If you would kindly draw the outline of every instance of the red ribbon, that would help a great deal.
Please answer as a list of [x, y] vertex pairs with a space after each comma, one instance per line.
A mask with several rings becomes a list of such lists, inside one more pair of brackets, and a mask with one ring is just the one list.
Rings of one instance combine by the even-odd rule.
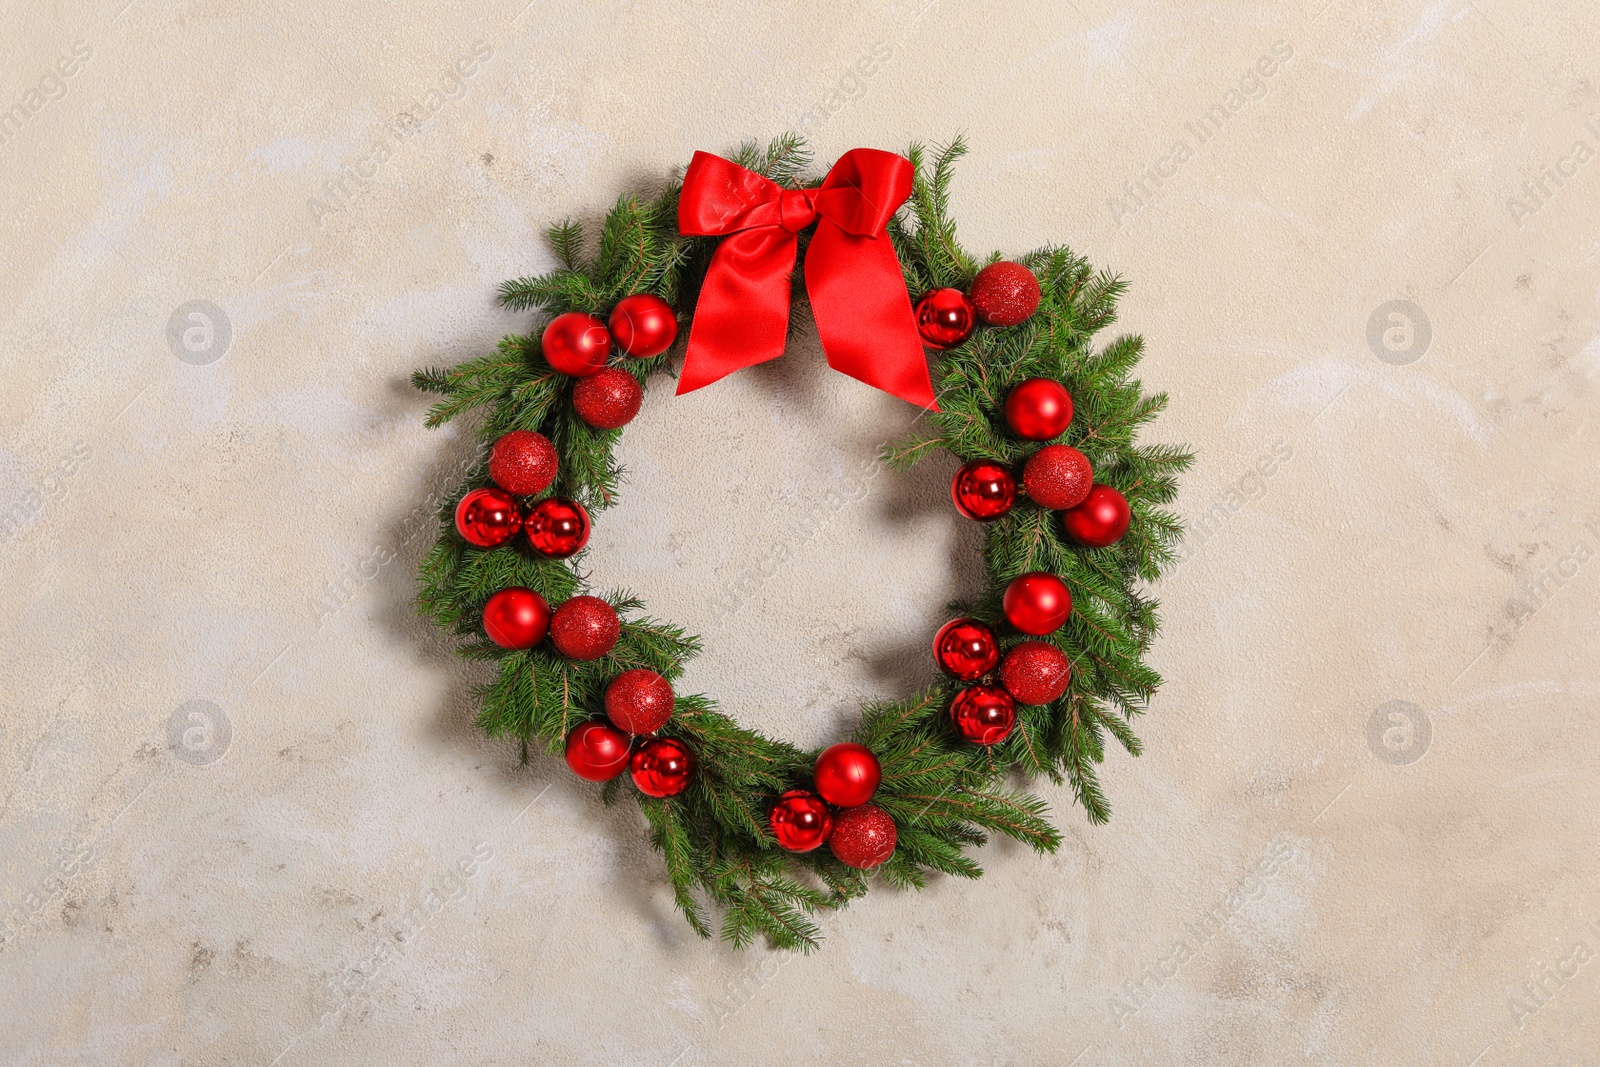
[[821, 342], [829, 364], [835, 369], [924, 408], [937, 410], [926, 361], [895, 250], [886, 235], [886, 224], [911, 192], [913, 169], [909, 161], [890, 152], [857, 147], [840, 158], [818, 189], [786, 189], [743, 167], [708, 153], [696, 152], [686, 172], [679, 207], [679, 231], [688, 236], [724, 236], [713, 256], [695, 310], [678, 395], [703, 387], [732, 372], [780, 356], [784, 350], [799, 232], [816, 221], [804, 264], [806, 285]]

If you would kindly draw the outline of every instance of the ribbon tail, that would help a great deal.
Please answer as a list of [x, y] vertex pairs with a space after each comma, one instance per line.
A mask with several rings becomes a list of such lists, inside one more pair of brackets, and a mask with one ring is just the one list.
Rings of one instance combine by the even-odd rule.
[[796, 235], [776, 226], [732, 233], [717, 246], [699, 294], [676, 395], [704, 387], [733, 372], [783, 354], [789, 318], [791, 283], [797, 248]]

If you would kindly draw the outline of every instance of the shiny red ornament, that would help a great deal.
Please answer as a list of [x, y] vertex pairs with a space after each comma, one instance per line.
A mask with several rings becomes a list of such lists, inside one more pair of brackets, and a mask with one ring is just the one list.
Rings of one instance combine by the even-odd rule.
[[877, 758], [866, 746], [853, 743], [840, 743], [829, 747], [820, 754], [814, 768], [814, 780], [817, 792], [830, 803], [842, 807], [852, 807], [864, 804], [872, 798], [882, 778], [881, 767]]
[[967, 518], [979, 521], [991, 521], [1004, 515], [1012, 509], [1016, 500], [1016, 483], [1010, 472], [1001, 464], [985, 460], [976, 460], [964, 465], [954, 474], [951, 485], [951, 498], [958, 511]]
[[897, 828], [892, 818], [877, 805], [866, 804], [845, 809], [835, 817], [833, 830], [828, 838], [830, 850], [840, 862], [857, 869], [872, 869], [887, 861], [893, 854], [897, 838]]
[[1081, 503], [1063, 513], [1062, 522], [1067, 533], [1076, 542], [1087, 547], [1102, 548], [1115, 543], [1126, 533], [1131, 521], [1131, 510], [1125, 497], [1117, 490], [1109, 485], [1095, 484]]
[[576, 377], [584, 377], [597, 372], [606, 365], [610, 350], [611, 339], [604, 323], [594, 316], [578, 312], [568, 312], [553, 318], [542, 333], [541, 348], [545, 361], [557, 372]]
[[570, 769], [580, 777], [593, 782], [604, 782], [616, 778], [629, 767], [630, 743], [627, 736], [607, 724], [595, 720], [579, 724], [570, 734], [566, 742], [565, 759]]
[[1052, 510], [1063, 510], [1081, 503], [1088, 494], [1093, 483], [1093, 472], [1089, 460], [1077, 449], [1064, 445], [1047, 445], [1029, 458], [1024, 467], [1023, 484], [1028, 496], [1041, 507]]
[[992, 629], [980, 621], [969, 618], [959, 618], [950, 621], [940, 628], [933, 642], [934, 657], [940, 669], [950, 676], [963, 681], [975, 681], [993, 669], [999, 661], [998, 643]]
[[1067, 691], [1071, 676], [1071, 664], [1067, 656], [1053, 645], [1038, 641], [1029, 641], [1019, 644], [1008, 651], [1000, 667], [1000, 680], [1006, 691], [1020, 703], [1031, 705], [1046, 705], [1058, 699]]
[[488, 599], [483, 612], [482, 622], [485, 633], [496, 644], [507, 649], [528, 649], [538, 644], [547, 634], [551, 616], [547, 602], [535, 591], [525, 587], [510, 587], [497, 592]]
[[608, 684], [604, 697], [606, 714], [614, 725], [630, 734], [651, 734], [660, 729], [670, 719], [674, 704], [674, 693], [668, 680], [656, 672], [646, 669], [631, 669], [620, 674]]
[[619, 368], [606, 367], [592, 375], [579, 380], [573, 388], [572, 397], [573, 405], [579, 416], [590, 426], [603, 430], [617, 429], [631, 421], [637, 414], [642, 404], [643, 390], [638, 380], [631, 374]]
[[650, 358], [665, 352], [677, 337], [678, 325], [676, 314], [667, 302], [655, 294], [641, 293], [623, 298], [614, 308], [609, 318], [610, 333], [617, 344], [628, 355], [638, 358]]
[[1067, 429], [1073, 414], [1073, 403], [1069, 393], [1059, 382], [1043, 378], [1031, 378], [1012, 388], [1007, 397], [1004, 410], [1006, 421], [1013, 433], [1026, 440], [1044, 441], [1057, 437]]
[[1014, 729], [1016, 718], [1015, 701], [1007, 691], [997, 686], [987, 685], [974, 685], [961, 690], [952, 701], [950, 715], [957, 732], [967, 741], [984, 746], [996, 744], [1006, 739]]
[[507, 492], [492, 488], [479, 488], [471, 491], [462, 498], [455, 511], [455, 525], [459, 534], [472, 545], [482, 548], [494, 547], [512, 539], [522, 526], [522, 516], [515, 500]]
[[1010, 581], [1004, 593], [1002, 604], [1007, 621], [1019, 631], [1034, 636], [1048, 635], [1061, 627], [1070, 615], [1072, 604], [1071, 595], [1066, 585], [1057, 576], [1044, 572], [1028, 572]]
[[643, 743], [632, 755], [630, 768], [632, 779], [640, 791], [652, 797], [663, 798], [679, 795], [692, 783], [696, 768], [696, 760], [692, 752], [681, 742], [670, 738], [653, 738]]
[[770, 813], [769, 822], [772, 833], [780, 847], [792, 852], [802, 853], [814, 850], [828, 838], [833, 826], [833, 818], [828, 806], [819, 795], [805, 790], [791, 790], [782, 794]]
[[571, 598], [557, 607], [552, 615], [549, 630], [550, 639], [560, 653], [570, 659], [584, 661], [598, 659], [611, 651], [620, 636], [621, 623], [618, 614], [610, 604], [598, 597], [585, 595]]
[[958, 289], [944, 288], [930, 291], [917, 302], [914, 313], [918, 332], [924, 345], [935, 350], [945, 350], [959, 345], [969, 337], [977, 325], [976, 312], [970, 300]]
[[1025, 321], [1035, 313], [1041, 300], [1041, 290], [1037, 279], [1031, 270], [1019, 263], [1003, 261], [994, 263], [980, 270], [969, 287], [969, 296], [979, 315], [986, 323], [1001, 327], [1015, 326]]
[[518, 496], [534, 495], [543, 492], [554, 479], [558, 468], [557, 452], [551, 442], [541, 434], [532, 431], [516, 430], [501, 436], [491, 447], [488, 466], [490, 478], [505, 491]]
[[524, 527], [528, 541], [535, 551], [550, 558], [566, 558], [581, 550], [587, 542], [590, 532], [590, 521], [587, 513], [581, 504], [567, 498], [551, 497], [540, 501], [529, 511], [524, 523]]

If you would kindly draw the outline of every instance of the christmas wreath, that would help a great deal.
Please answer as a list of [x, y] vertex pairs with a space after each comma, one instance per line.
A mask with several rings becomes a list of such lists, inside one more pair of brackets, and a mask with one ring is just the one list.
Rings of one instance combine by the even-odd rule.
[[[1179, 446], [1135, 444], [1135, 432], [1167, 405], [1132, 378], [1143, 340], [1126, 335], [1097, 350], [1090, 338], [1111, 323], [1124, 283], [1061, 246], [981, 266], [957, 242], [948, 197], [960, 140], [932, 155], [853, 149], [816, 181], [802, 141], [787, 136], [724, 159], [698, 152], [681, 179], [654, 196], [623, 196], [607, 215], [592, 257], [579, 224], [568, 221], [548, 231], [559, 268], [502, 286], [503, 303], [549, 316], [538, 336], [507, 336], [493, 353], [454, 368], [418, 371], [413, 384], [441, 396], [426, 416], [430, 428], [477, 409], [486, 455], [442, 513], [443, 533], [421, 564], [420, 612], [460, 637], [460, 656], [494, 662], [494, 678], [482, 686], [478, 725], [490, 735], [556, 754], [615, 803], [626, 775], [684, 916], [703, 937], [713, 932], [707, 906], [721, 909], [721, 937], [741, 947], [763, 934], [774, 946], [812, 948], [820, 936], [814, 914], [865, 894], [870, 871], [899, 887], [921, 887], [931, 871], [976, 878], [982, 871], [965, 850], [999, 832], [1048, 853], [1061, 842], [1041, 799], [1015, 786], [1041, 777], [1069, 785], [1091, 822], [1105, 822], [1110, 808], [1095, 775], [1109, 736], [1136, 756], [1141, 746], [1130, 725], [1161, 681], [1143, 658], [1158, 628], [1157, 603], [1143, 590], [1171, 561], [1182, 528], [1166, 506], [1191, 455]], [[866, 703], [852, 739], [812, 752], [741, 726], [705, 696], [676, 693], [673, 686], [699, 642], [679, 627], [644, 615], [641, 601], [622, 594], [594, 595], [577, 563], [595, 512], [617, 503], [620, 471], [612, 455], [622, 427], [638, 413], [646, 386], [681, 346], [680, 393], [782, 352], [792, 303], [808, 303], [830, 365], [928, 409], [918, 434], [885, 450], [888, 464], [904, 468], [943, 448], [962, 462], [950, 490], [957, 511], [985, 525], [986, 592], [936, 633], [932, 653], [946, 680], [904, 700]]]

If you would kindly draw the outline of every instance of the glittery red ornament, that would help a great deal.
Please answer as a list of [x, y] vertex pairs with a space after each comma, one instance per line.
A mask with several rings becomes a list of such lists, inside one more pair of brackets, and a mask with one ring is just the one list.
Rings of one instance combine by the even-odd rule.
[[931, 291], [918, 300], [915, 309], [915, 317], [919, 334], [926, 347], [938, 350], [953, 348], [967, 339], [976, 327], [976, 313], [970, 300], [959, 289], [945, 288]]
[[1070, 615], [1072, 603], [1070, 593], [1066, 585], [1056, 576], [1045, 572], [1028, 572], [1010, 581], [1004, 593], [1002, 604], [1007, 621], [1020, 632], [1035, 636], [1044, 636], [1060, 628]]
[[839, 861], [855, 869], [869, 869], [877, 867], [890, 858], [893, 853], [897, 837], [897, 828], [892, 818], [879, 807], [869, 804], [844, 809], [835, 817], [833, 830], [828, 839], [830, 849]]
[[660, 729], [669, 719], [673, 711], [674, 695], [671, 685], [662, 675], [648, 669], [631, 669], [620, 674], [608, 684], [604, 697], [606, 714], [614, 725], [630, 734], [650, 734]]
[[513, 538], [522, 525], [522, 516], [515, 500], [507, 492], [492, 488], [479, 488], [471, 491], [462, 498], [455, 511], [455, 526], [459, 534], [472, 545], [482, 548], [495, 547]]
[[666, 351], [676, 338], [678, 327], [676, 315], [668, 302], [653, 294], [641, 293], [625, 297], [616, 305], [609, 318], [610, 333], [620, 348], [629, 355], [639, 358], [653, 357]]
[[1064, 445], [1047, 445], [1029, 458], [1024, 467], [1023, 483], [1028, 496], [1040, 506], [1052, 510], [1061, 510], [1072, 507], [1082, 502], [1092, 487], [1093, 471], [1088, 459], [1077, 449]]
[[579, 416], [590, 426], [603, 430], [617, 429], [631, 421], [637, 414], [642, 404], [643, 390], [637, 379], [625, 370], [613, 367], [606, 367], [594, 374], [579, 380], [573, 388], [572, 397], [573, 405]]
[[985, 460], [968, 462], [956, 471], [951, 484], [951, 498], [958, 511], [967, 518], [979, 521], [992, 521], [1011, 511], [1016, 499], [1016, 483], [1010, 472], [1001, 464]]
[[542, 555], [553, 558], [566, 558], [581, 550], [586, 543], [590, 532], [590, 521], [586, 510], [574, 500], [558, 497], [551, 497], [540, 501], [528, 512], [524, 525], [529, 544]]
[[1016, 326], [1029, 318], [1037, 311], [1041, 298], [1041, 290], [1037, 278], [1027, 267], [1014, 262], [1002, 261], [989, 265], [978, 272], [969, 288], [969, 296], [980, 317], [988, 324], [1003, 327]]
[[520, 496], [534, 495], [543, 492], [553, 480], [558, 468], [557, 452], [551, 442], [541, 434], [532, 431], [516, 430], [502, 436], [491, 446], [488, 468], [491, 479], [505, 491]]
[[1067, 691], [1071, 675], [1071, 664], [1067, 656], [1053, 645], [1038, 641], [1028, 641], [1020, 644], [1008, 651], [1000, 667], [1000, 680], [1006, 691], [1020, 703], [1031, 705], [1046, 705], [1058, 699]]
[[1106, 547], [1116, 542], [1127, 532], [1131, 519], [1131, 510], [1125, 497], [1113, 487], [1096, 483], [1082, 502], [1062, 514], [1063, 526], [1070, 537], [1081, 545], [1098, 548]]
[[991, 628], [980, 621], [969, 618], [958, 618], [946, 623], [937, 633], [933, 643], [934, 658], [941, 670], [952, 677], [964, 681], [975, 681], [995, 667], [999, 660], [998, 642]]
[[840, 743], [829, 747], [820, 754], [814, 768], [814, 779], [817, 792], [830, 803], [842, 807], [851, 807], [864, 804], [872, 797], [881, 780], [882, 774], [879, 762], [873, 753], [865, 746], [853, 743]]
[[1031, 378], [1012, 388], [1005, 401], [1005, 419], [1013, 433], [1026, 440], [1049, 440], [1062, 434], [1070, 424], [1073, 413], [1073, 404], [1069, 392], [1058, 382], [1043, 378]]
[[566, 743], [565, 756], [566, 763], [575, 774], [589, 781], [602, 782], [616, 778], [629, 767], [629, 739], [619, 731], [602, 722], [590, 721], [579, 725], [570, 733]]
[[558, 651], [569, 659], [586, 661], [600, 658], [610, 652], [620, 636], [621, 623], [616, 611], [610, 604], [598, 597], [585, 595], [571, 598], [557, 607], [552, 615], [549, 630], [550, 639]]
[[1008, 737], [1014, 728], [1016, 720], [1015, 701], [1003, 688], [990, 685], [975, 685], [961, 690], [952, 701], [950, 715], [957, 731], [966, 741], [985, 746], [996, 744]]
[[630, 769], [634, 783], [641, 791], [652, 797], [663, 798], [675, 796], [685, 791], [692, 782], [696, 767], [696, 760], [693, 754], [683, 743], [671, 738], [653, 738], [643, 743], [632, 755]]
[[497, 592], [489, 598], [483, 611], [482, 623], [486, 635], [496, 644], [509, 649], [523, 649], [532, 648], [545, 638], [552, 615], [546, 602], [536, 591], [525, 587], [510, 587]]
[[805, 790], [789, 790], [782, 795], [771, 811], [769, 821], [772, 832], [779, 845], [788, 851], [800, 853], [812, 851], [827, 839], [833, 826], [833, 818], [827, 805], [820, 796]]
[[556, 372], [577, 377], [583, 377], [597, 372], [604, 367], [609, 356], [611, 339], [604, 323], [594, 316], [578, 312], [569, 312], [553, 318], [542, 333], [541, 348], [545, 360]]

